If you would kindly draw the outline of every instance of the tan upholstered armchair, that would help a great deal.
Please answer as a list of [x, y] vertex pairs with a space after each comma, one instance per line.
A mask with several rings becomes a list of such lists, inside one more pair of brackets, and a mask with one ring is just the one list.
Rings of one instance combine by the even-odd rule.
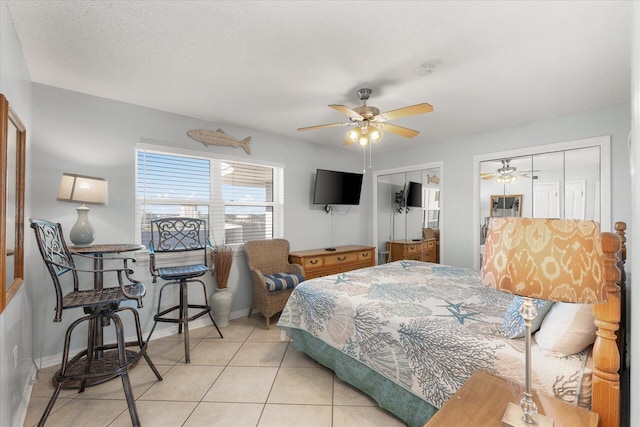
[[289, 247], [289, 241], [282, 239], [273, 239], [271, 240], [254, 240], [245, 242], [245, 250], [254, 288], [253, 302], [249, 312], [250, 318], [253, 308], [261, 311], [266, 321], [266, 328], [270, 329], [270, 317], [282, 311], [295, 286], [304, 280], [304, 271], [301, 265], [288, 263]]

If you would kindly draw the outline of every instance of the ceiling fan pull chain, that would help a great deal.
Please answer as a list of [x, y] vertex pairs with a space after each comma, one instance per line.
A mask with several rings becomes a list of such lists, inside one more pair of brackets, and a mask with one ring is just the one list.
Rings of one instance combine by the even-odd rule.
[[366, 173], [366, 146], [363, 146], [363, 174]]
[[370, 153], [369, 160], [369, 167], [371, 170], [372, 166], [372, 150], [373, 142], [372, 140], [369, 144], [369, 155]]

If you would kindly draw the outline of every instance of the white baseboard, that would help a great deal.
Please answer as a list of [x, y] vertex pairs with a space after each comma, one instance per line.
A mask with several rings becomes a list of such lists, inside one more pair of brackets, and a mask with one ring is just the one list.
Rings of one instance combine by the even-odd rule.
[[20, 406], [18, 407], [15, 420], [16, 420], [15, 427], [23, 426], [25, 421], [32, 392], [34, 381], [36, 377], [37, 373], [37, 369], [36, 365], [32, 363], [29, 372], [29, 382], [25, 385], [20, 402]]

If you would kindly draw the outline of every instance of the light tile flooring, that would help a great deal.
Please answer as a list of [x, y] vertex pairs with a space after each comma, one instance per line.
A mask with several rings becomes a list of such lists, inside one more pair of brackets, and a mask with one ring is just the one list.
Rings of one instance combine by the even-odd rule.
[[[251, 317], [231, 320], [230, 325], [222, 330], [225, 339], [220, 339], [213, 326], [190, 330], [191, 364], [184, 364], [182, 335], [175, 335], [150, 342], [148, 353], [163, 377], [163, 381], [158, 382], [150, 369], [142, 362], [131, 370], [130, 377], [136, 400], [136, 407], [143, 427], [182, 426], [186, 427], [209, 426], [241, 427], [300, 426], [311, 427], [406, 426], [403, 422], [378, 407], [373, 400], [340, 380], [329, 370], [323, 367], [304, 354], [293, 349], [293, 343], [280, 341], [280, 330], [274, 325], [268, 332], [260, 314]], [[89, 388], [80, 394], [73, 390], [63, 390], [46, 423], [47, 427], [64, 426], [130, 426], [131, 422], [120, 380], [115, 379], [106, 383]], [[24, 426], [36, 425], [52, 393], [51, 377], [58, 367], [41, 370], [34, 386]]]

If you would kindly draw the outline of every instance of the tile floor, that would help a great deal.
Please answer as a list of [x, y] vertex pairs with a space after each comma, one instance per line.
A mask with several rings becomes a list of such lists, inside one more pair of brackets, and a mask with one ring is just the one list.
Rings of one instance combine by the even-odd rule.
[[[263, 318], [258, 314], [249, 319], [245, 317], [231, 321], [229, 327], [222, 329], [225, 338], [221, 340], [213, 326], [191, 330], [191, 362], [188, 366], [184, 361], [182, 335], [176, 335], [152, 341], [149, 345], [149, 355], [165, 380], [158, 382], [150, 369], [142, 362], [131, 370], [130, 378], [136, 399], [137, 410], [143, 427], [182, 426], [186, 427], [209, 426], [241, 427], [300, 426], [310, 427], [407, 426], [403, 422], [378, 407], [373, 400], [340, 380], [329, 370], [316, 363], [306, 355], [293, 349], [292, 343], [280, 341], [280, 330], [274, 326], [268, 332], [265, 328]], [[131, 422], [120, 380], [112, 381], [92, 387], [80, 394], [73, 390], [62, 391], [46, 423], [47, 427], [96, 426], [130, 426]], [[51, 377], [58, 367], [42, 369], [34, 386], [24, 426], [30, 427], [36, 425], [51, 395]]]

